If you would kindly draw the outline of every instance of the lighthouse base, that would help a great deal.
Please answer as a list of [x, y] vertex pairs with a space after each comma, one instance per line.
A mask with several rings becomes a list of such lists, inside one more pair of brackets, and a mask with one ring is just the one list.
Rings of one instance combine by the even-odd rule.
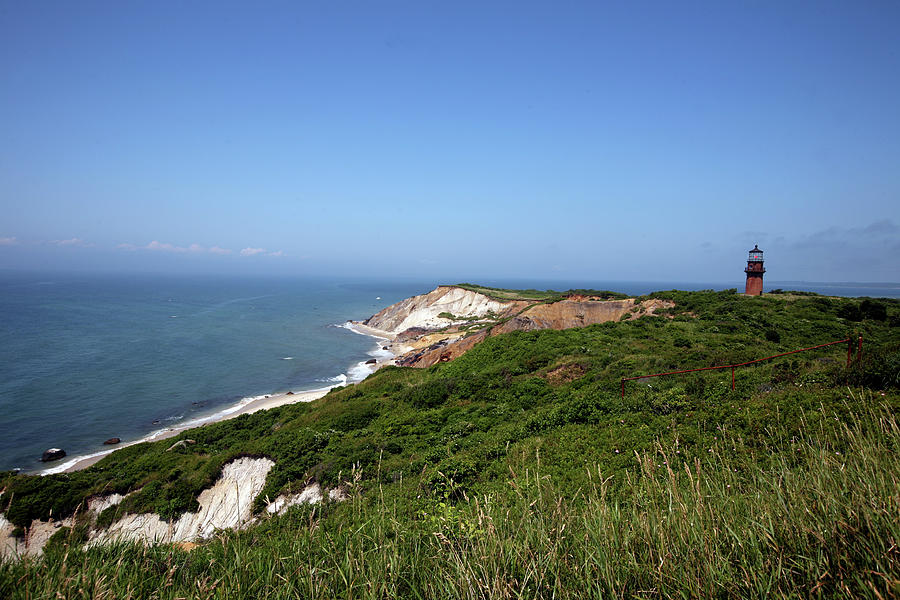
[[763, 281], [762, 277], [758, 277], [748, 276], [746, 282], [745, 295], [752, 296], [757, 296], [762, 294], [763, 288]]

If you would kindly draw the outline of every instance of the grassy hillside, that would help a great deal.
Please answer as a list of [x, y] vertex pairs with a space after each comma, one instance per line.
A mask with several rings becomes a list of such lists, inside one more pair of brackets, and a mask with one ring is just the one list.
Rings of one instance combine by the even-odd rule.
[[555, 302], [561, 300], [570, 295], [587, 295], [605, 299], [623, 299], [629, 296], [617, 292], [579, 289], [562, 292], [550, 290], [537, 290], [531, 289], [523, 290], [487, 287], [469, 283], [460, 283], [453, 286], [482, 294], [498, 301], [504, 302], [516, 300], [522, 300], [540, 302]]
[[[652, 295], [677, 302], [669, 314], [564, 331], [518, 332], [489, 339], [455, 361], [422, 370], [385, 368], [356, 386], [335, 390], [320, 401], [257, 413], [181, 434], [198, 443], [166, 453], [173, 440], [124, 448], [83, 472], [39, 478], [5, 474], [0, 505], [14, 524], [71, 513], [91, 493], [138, 491], [99, 518], [110, 523], [119, 511], [150, 510], [169, 518], [194, 506], [196, 494], [215, 480], [222, 465], [239, 455], [264, 455], [277, 462], [257, 503], [314, 480], [351, 489], [351, 501], [296, 509], [247, 531], [226, 533], [189, 554], [174, 548], [113, 547], [84, 549], [77, 543], [84, 532], [59, 535], [45, 559], [0, 565], [0, 596], [37, 597], [56, 589], [68, 596], [143, 596], [160, 587], [162, 598], [223, 596], [274, 597], [461, 597], [694, 596], [715, 597], [900, 595], [900, 436], [895, 415], [900, 402], [900, 303], [891, 300], [863, 301], [788, 294], [746, 298], [732, 292], [668, 292]], [[866, 340], [862, 362], [847, 370], [842, 345], [739, 369], [733, 392], [729, 372], [713, 371], [630, 383], [625, 398], [620, 398], [619, 379], [629, 375], [739, 362], [859, 334]]]

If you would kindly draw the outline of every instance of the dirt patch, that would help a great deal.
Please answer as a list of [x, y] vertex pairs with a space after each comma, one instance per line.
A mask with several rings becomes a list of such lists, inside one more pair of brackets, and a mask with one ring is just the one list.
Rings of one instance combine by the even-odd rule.
[[579, 364], [567, 364], [555, 368], [547, 372], [544, 377], [550, 385], [557, 386], [565, 384], [580, 378], [586, 373], [586, 368]]

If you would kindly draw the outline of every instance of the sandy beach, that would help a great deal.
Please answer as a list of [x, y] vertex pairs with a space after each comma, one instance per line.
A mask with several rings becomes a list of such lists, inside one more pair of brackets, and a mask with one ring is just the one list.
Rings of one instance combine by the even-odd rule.
[[360, 322], [353, 321], [349, 321], [344, 325], [350, 330], [363, 335], [378, 338], [384, 341], [383, 347], [392, 356], [388, 359], [383, 360], [379, 359], [375, 365], [375, 369], [385, 366], [395, 364], [395, 358], [405, 354], [415, 347], [411, 345], [398, 343], [395, 340], [397, 336], [393, 333], [368, 326]]
[[203, 426], [207, 424], [228, 420], [239, 416], [298, 402], [309, 402], [324, 397], [333, 387], [329, 387], [316, 390], [275, 394], [254, 398], [239, 406], [232, 412], [203, 422], [188, 424], [182, 426], [165, 429], [154, 433], [144, 438], [123, 444], [80, 459], [73, 464], [59, 471], [50, 468], [42, 473], [55, 472], [71, 472], [87, 468], [118, 449], [145, 442], [151, 442], [174, 437], [184, 431]]
[[[212, 416], [195, 420], [182, 425], [157, 431], [143, 438], [128, 442], [81, 457], [76, 457], [60, 465], [43, 470], [40, 474], [66, 473], [84, 469], [96, 463], [116, 450], [143, 442], [151, 442], [174, 437], [185, 431], [209, 424], [228, 420], [239, 416], [298, 402], [310, 402], [323, 397], [332, 389], [340, 384], [313, 390], [281, 393], [249, 398], [234, 407]], [[393, 334], [363, 325], [357, 322], [348, 322], [344, 326], [353, 332], [380, 340], [378, 352], [374, 352], [376, 363], [361, 362], [350, 370], [357, 373], [360, 380], [379, 368], [395, 363], [393, 359], [407, 347], [395, 348]]]

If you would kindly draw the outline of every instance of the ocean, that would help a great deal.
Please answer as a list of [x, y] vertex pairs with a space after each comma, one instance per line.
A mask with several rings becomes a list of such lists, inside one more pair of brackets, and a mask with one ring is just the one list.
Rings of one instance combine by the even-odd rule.
[[430, 290], [429, 283], [401, 283], [253, 277], [203, 277], [132, 275], [3, 274], [0, 278], [0, 471], [16, 468], [34, 472], [48, 465], [38, 462], [44, 449], [62, 447], [69, 456], [53, 465], [104, 449], [102, 441], [114, 436], [130, 442], [171, 426], [211, 418], [250, 397], [280, 392], [313, 390], [360, 380], [370, 373], [363, 363], [381, 349], [376, 340], [339, 327], [349, 319], [363, 319], [395, 301]]
[[[340, 327], [349, 319], [362, 320], [398, 300], [432, 290], [441, 281], [381, 281], [361, 279], [21, 273], [0, 272], [0, 471], [17, 468], [36, 473], [48, 466], [38, 462], [44, 449], [62, 447], [69, 455], [54, 466], [106, 449], [102, 441], [115, 436], [128, 443], [167, 428], [210, 420], [250, 398], [286, 391], [306, 391], [359, 381], [370, 373], [364, 362], [381, 350], [377, 340]], [[499, 287], [547, 289], [594, 288], [641, 294], [663, 289], [725, 289], [736, 283], [549, 281], [481, 280], [477, 283]], [[900, 286], [876, 287], [859, 284], [794, 284], [778, 286], [835, 295], [900, 296]]]

